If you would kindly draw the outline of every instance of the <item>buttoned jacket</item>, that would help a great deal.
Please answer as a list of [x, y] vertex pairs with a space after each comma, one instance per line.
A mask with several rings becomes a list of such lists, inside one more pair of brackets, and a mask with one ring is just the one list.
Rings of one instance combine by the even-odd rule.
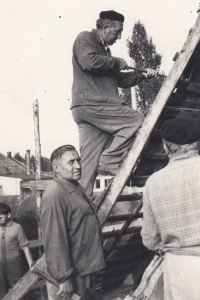
[[95, 29], [90, 32], [84, 31], [79, 34], [74, 43], [73, 48], [73, 56], [72, 60], [74, 77], [72, 89], [72, 107], [79, 105], [112, 105], [127, 104], [121, 100], [118, 93], [118, 87], [124, 88], [128, 88], [138, 84], [140, 82], [145, 79], [143, 75], [135, 72], [123, 72], [119, 70], [119, 59], [112, 56], [109, 48], [105, 49], [105, 46], [100, 37]]
[[41, 205], [41, 215], [42, 235], [45, 251], [45, 255], [47, 270], [48, 273], [59, 283], [66, 281], [72, 274], [77, 274], [80, 276], [96, 272], [105, 267], [103, 252], [101, 230], [95, 210], [92, 204], [88, 199], [80, 185], [75, 182], [66, 182], [55, 177], [45, 191]]

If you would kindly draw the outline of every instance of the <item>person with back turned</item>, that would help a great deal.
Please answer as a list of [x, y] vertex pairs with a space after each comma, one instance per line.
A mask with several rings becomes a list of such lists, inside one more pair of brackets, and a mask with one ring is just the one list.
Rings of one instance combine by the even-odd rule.
[[169, 158], [169, 162], [167, 166], [159, 171], [150, 176], [146, 183], [143, 198], [143, 220], [142, 237], [144, 245], [149, 249], [164, 254], [164, 299], [167, 300], [196, 300], [200, 299], [200, 227], [199, 223], [200, 217], [200, 158], [199, 154], [200, 128], [200, 119], [177, 118], [166, 121], [162, 127], [161, 132], [163, 140], [164, 148]]

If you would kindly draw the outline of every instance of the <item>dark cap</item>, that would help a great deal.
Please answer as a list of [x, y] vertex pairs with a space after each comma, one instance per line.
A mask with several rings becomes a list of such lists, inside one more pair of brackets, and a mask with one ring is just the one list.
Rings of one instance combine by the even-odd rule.
[[194, 118], [174, 118], [176, 119], [171, 119], [165, 122], [161, 129], [161, 132], [162, 138], [169, 142], [174, 143], [179, 145], [190, 144], [195, 142], [200, 141], [200, 119]]
[[118, 13], [117, 12], [113, 10], [108, 10], [110, 11], [102, 11], [99, 16], [101, 20], [102, 19], [108, 19], [117, 21], [124, 22], [124, 16], [122, 14]]

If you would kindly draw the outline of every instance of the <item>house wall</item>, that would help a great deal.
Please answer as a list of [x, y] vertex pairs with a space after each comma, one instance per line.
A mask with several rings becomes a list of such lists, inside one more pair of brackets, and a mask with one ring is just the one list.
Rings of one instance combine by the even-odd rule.
[[12, 178], [0, 176], [0, 194], [4, 196], [11, 195], [20, 195], [21, 193], [20, 185], [21, 179], [19, 178]]

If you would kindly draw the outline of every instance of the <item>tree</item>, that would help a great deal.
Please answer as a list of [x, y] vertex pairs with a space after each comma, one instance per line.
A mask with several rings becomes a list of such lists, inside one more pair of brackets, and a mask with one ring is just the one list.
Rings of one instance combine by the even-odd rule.
[[15, 152], [14, 158], [20, 162], [24, 164], [25, 162], [25, 160], [19, 153], [18, 151], [16, 154]]
[[41, 155], [41, 169], [42, 171], [51, 172], [52, 170], [51, 163], [49, 159], [45, 157], [42, 157]]
[[[131, 38], [130, 40], [127, 40], [127, 44], [129, 56], [134, 59], [136, 63], [136, 67], [139, 69], [151, 68], [159, 71], [161, 63], [162, 56], [156, 52], [156, 47], [153, 43], [152, 38], [148, 38], [144, 25], [138, 22], [134, 25]], [[139, 109], [146, 115], [155, 98], [161, 87], [164, 80], [164, 78], [159, 76], [150, 80], [146, 80], [140, 83], [136, 89], [137, 94], [138, 98], [138, 102], [137, 104]]]

